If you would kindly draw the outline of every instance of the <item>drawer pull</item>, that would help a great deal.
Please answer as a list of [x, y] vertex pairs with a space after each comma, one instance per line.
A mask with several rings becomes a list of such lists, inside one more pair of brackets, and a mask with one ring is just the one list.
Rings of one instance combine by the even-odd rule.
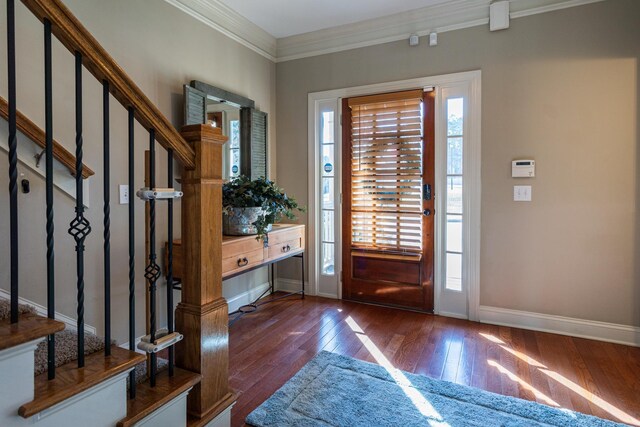
[[290, 251], [291, 250], [291, 246], [287, 244], [287, 245], [282, 247], [282, 252], [286, 252], [285, 253]]
[[249, 261], [249, 260], [245, 257], [242, 258], [237, 260], [237, 263], [238, 267], [242, 267], [248, 265]]

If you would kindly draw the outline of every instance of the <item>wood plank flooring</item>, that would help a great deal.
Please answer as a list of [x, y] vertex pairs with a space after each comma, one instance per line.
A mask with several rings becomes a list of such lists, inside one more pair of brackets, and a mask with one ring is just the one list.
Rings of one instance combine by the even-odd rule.
[[436, 316], [348, 302], [308, 296], [304, 301], [294, 297], [262, 306], [258, 311], [244, 316], [230, 327], [230, 382], [233, 389], [239, 392], [239, 398], [232, 412], [232, 426], [242, 426], [247, 415], [264, 401], [322, 349], [376, 363], [389, 363], [399, 369], [476, 387], [493, 392], [566, 408], [612, 420], [640, 426], [640, 350], [632, 347], [558, 335], [483, 324]]

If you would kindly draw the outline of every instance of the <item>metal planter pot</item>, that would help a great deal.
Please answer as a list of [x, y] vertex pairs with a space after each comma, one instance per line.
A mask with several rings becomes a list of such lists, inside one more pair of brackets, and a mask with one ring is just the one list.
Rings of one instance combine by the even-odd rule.
[[[231, 214], [223, 214], [223, 235], [230, 235], [239, 236], [248, 235], [255, 235], [259, 233], [253, 223], [257, 221], [263, 210], [261, 207], [252, 207], [248, 208], [231, 208]], [[267, 232], [272, 229], [272, 225], [267, 226]]]

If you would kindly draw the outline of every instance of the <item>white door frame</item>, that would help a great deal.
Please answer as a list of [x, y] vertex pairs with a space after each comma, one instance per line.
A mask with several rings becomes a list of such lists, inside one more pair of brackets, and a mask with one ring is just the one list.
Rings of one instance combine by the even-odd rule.
[[[467, 290], [467, 302], [466, 313], [447, 307], [441, 307], [441, 298], [445, 281], [442, 272], [444, 241], [441, 228], [436, 227], [435, 246], [435, 254], [434, 313], [439, 314], [478, 320], [480, 280], [480, 226], [481, 204], [481, 70], [419, 78], [311, 93], [308, 94], [308, 192], [309, 196], [308, 217], [308, 240], [307, 251], [309, 263], [309, 283], [311, 293], [332, 298], [341, 298], [341, 284], [339, 280], [339, 273], [342, 269], [341, 258], [336, 250], [336, 264], [335, 269], [338, 279], [335, 293], [319, 292], [318, 285], [319, 270], [317, 260], [316, 241], [319, 231], [319, 132], [316, 119], [320, 103], [336, 102], [336, 112], [341, 114], [341, 98], [420, 88], [434, 87], [436, 91], [436, 159], [440, 159], [446, 149], [446, 131], [443, 127], [442, 113], [443, 109], [440, 88], [447, 87], [463, 87], [467, 89], [469, 106], [468, 129], [468, 137], [465, 141], [464, 161], [465, 165], [465, 184], [463, 198], [465, 213], [466, 228], [464, 232], [463, 285]], [[436, 161], [436, 191], [443, 185], [447, 167], [441, 162]], [[341, 169], [341, 126], [336, 126], [336, 172]], [[435, 220], [437, 224], [444, 224], [444, 208], [436, 205]], [[341, 227], [341, 205], [336, 210], [336, 228]], [[336, 175], [336, 191], [341, 191], [341, 179]], [[341, 246], [341, 242], [336, 241], [336, 249]], [[438, 200], [436, 192], [436, 204]]]

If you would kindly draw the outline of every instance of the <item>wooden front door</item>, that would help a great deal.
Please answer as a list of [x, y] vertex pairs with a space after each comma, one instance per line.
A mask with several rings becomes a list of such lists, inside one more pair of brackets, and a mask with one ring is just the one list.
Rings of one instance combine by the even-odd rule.
[[343, 155], [343, 274], [343, 299], [395, 306], [424, 311], [433, 311], [434, 219], [433, 185], [434, 181], [434, 91], [424, 92], [420, 89], [415, 90], [344, 99], [342, 107]]

